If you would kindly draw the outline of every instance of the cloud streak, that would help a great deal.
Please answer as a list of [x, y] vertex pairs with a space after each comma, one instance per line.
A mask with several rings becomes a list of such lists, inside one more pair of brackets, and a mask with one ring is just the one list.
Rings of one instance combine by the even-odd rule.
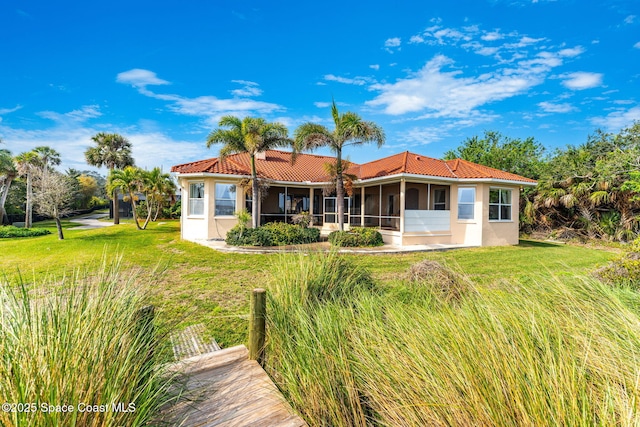
[[282, 105], [249, 99], [250, 97], [262, 95], [262, 91], [257, 83], [243, 80], [233, 80], [232, 82], [242, 85], [242, 88], [232, 90], [233, 98], [219, 98], [215, 96], [202, 96], [190, 98], [175, 94], [164, 94], [153, 92], [146, 86], [167, 85], [171, 83], [157, 77], [156, 73], [148, 70], [138, 69], [134, 69], [117, 74], [116, 82], [130, 85], [137, 89], [139, 93], [149, 97], [167, 102], [169, 111], [182, 115], [194, 116], [204, 118], [208, 125], [215, 125], [219, 118], [225, 115], [235, 115], [242, 116], [254, 114], [268, 114], [286, 110]]

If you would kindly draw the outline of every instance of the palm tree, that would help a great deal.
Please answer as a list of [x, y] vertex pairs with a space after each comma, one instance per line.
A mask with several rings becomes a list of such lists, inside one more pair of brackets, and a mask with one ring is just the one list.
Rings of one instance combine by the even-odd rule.
[[50, 147], [46, 146], [37, 146], [32, 151], [38, 156], [39, 162], [39, 166], [44, 169], [48, 169], [52, 166], [60, 165], [61, 161], [60, 157], [60, 153]]
[[385, 141], [384, 131], [379, 126], [372, 122], [362, 120], [360, 116], [352, 112], [347, 112], [343, 114], [339, 114], [335, 101], [333, 101], [331, 111], [335, 127], [332, 132], [324, 126], [312, 123], [304, 123], [296, 129], [294, 137], [294, 154], [292, 161], [296, 158], [295, 154], [303, 151], [312, 150], [321, 147], [329, 147], [336, 156], [335, 168], [336, 184], [336, 201], [337, 205], [339, 229], [344, 231], [344, 173], [342, 155], [343, 147], [375, 142], [379, 148]]
[[166, 198], [175, 192], [176, 186], [169, 173], [163, 173], [159, 167], [156, 167], [150, 171], [142, 173], [143, 183], [143, 190], [145, 194], [147, 209], [147, 217], [142, 228], [145, 229], [151, 219], [156, 220]]
[[31, 228], [32, 224], [33, 193], [32, 187], [33, 175], [35, 171], [40, 165], [40, 159], [38, 155], [35, 151], [30, 151], [28, 152], [24, 152], [15, 157], [15, 164], [18, 175], [26, 177], [26, 195], [25, 218], [25, 228]]
[[5, 205], [9, 190], [13, 181], [18, 175], [14, 162], [14, 160], [9, 150], [1, 149], [0, 152], [0, 223], [4, 224], [8, 223], [7, 214], [6, 215]]
[[269, 123], [261, 118], [246, 117], [242, 120], [233, 116], [223, 116], [219, 122], [219, 128], [211, 132], [207, 139], [207, 147], [216, 144], [224, 144], [220, 151], [220, 160], [224, 161], [227, 156], [237, 153], [248, 153], [250, 158], [252, 185], [252, 227], [257, 228], [259, 224], [259, 182], [255, 162], [255, 157], [258, 153], [281, 146], [291, 145], [292, 141], [288, 137], [288, 129], [280, 123]]
[[[134, 164], [134, 161], [131, 155], [131, 143], [124, 137], [118, 134], [113, 133], [109, 134], [100, 132], [91, 138], [97, 146], [88, 148], [85, 152], [85, 157], [88, 164], [92, 166], [99, 167], [106, 166], [111, 174], [115, 169], [121, 169]], [[113, 206], [114, 224], [119, 224], [119, 208], [117, 188], [112, 192], [113, 200]]]
[[113, 169], [108, 177], [107, 184], [107, 189], [110, 193], [117, 194], [117, 189], [123, 192], [125, 201], [130, 201], [132, 205], [132, 210], [134, 221], [138, 229], [142, 230], [137, 217], [136, 206], [137, 194], [143, 187], [143, 171], [132, 166], [127, 166], [123, 169]]

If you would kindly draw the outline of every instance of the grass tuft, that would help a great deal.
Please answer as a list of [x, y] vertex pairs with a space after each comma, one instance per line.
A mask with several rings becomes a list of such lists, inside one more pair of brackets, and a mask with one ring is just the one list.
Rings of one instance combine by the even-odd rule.
[[115, 426], [144, 426], [167, 399], [166, 391], [172, 378], [164, 376], [159, 368], [166, 359], [161, 347], [159, 334], [148, 311], [140, 309], [145, 306], [146, 297], [134, 275], [122, 275], [120, 261], [104, 262], [93, 276], [78, 274], [59, 283], [45, 282], [32, 287], [30, 291], [20, 283], [0, 282], [0, 401], [16, 404], [14, 410], [0, 412], [0, 424], [8, 426]]
[[[468, 284], [475, 291], [462, 294], [456, 304], [443, 304], [437, 288], [421, 288], [412, 299], [409, 292], [416, 289], [416, 282], [407, 282], [385, 292], [370, 292], [365, 288], [343, 295], [343, 299], [294, 305], [288, 298], [290, 291], [279, 289], [271, 295], [268, 311], [267, 369], [288, 398], [310, 425], [358, 426], [369, 425], [486, 425], [507, 426], [530, 425], [639, 425], [640, 418], [640, 318], [635, 310], [640, 302], [638, 293], [620, 292], [592, 279], [548, 276], [523, 282], [507, 281], [489, 286]], [[281, 267], [273, 280], [283, 287], [306, 288], [312, 280], [317, 259], [306, 257]], [[298, 275], [300, 280], [293, 282], [287, 278]]]

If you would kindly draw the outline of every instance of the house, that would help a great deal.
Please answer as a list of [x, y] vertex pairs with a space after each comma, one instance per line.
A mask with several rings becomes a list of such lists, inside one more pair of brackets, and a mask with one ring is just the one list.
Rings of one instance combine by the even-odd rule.
[[[479, 246], [510, 245], [518, 243], [519, 225], [519, 195], [524, 186], [536, 186], [535, 180], [458, 159], [444, 161], [408, 152], [361, 164], [352, 164], [348, 172], [356, 177], [350, 197], [345, 197], [345, 226], [377, 227], [385, 242], [399, 246], [421, 244], [461, 244]], [[224, 162], [214, 158], [173, 166], [182, 191], [183, 208], [181, 222], [181, 236], [185, 240], [222, 239], [237, 222], [234, 212], [245, 208], [251, 213], [249, 154], [229, 155]], [[303, 211], [312, 212], [315, 226], [321, 227], [324, 233], [337, 229], [336, 197], [323, 195], [323, 190], [330, 181], [323, 164], [336, 162], [334, 157], [300, 153], [292, 166], [290, 152], [270, 150], [256, 156], [257, 174], [270, 185], [261, 200], [260, 211], [261, 223], [276, 221], [290, 222], [293, 215]]]

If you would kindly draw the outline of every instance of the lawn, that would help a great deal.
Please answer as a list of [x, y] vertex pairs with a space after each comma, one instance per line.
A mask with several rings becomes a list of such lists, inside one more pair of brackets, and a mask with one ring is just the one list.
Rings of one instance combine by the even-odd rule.
[[[163, 221], [150, 224], [147, 230], [139, 231], [131, 222], [95, 230], [72, 230], [73, 224], [64, 221], [65, 240], [58, 241], [53, 223], [40, 223], [36, 226], [50, 228], [55, 234], [38, 237], [18, 239], [0, 239], [0, 270], [14, 284], [19, 276], [28, 284], [47, 276], [62, 277], [80, 269], [89, 270], [97, 267], [105, 253], [109, 257], [121, 255], [126, 269], [137, 270], [148, 280], [150, 291], [149, 297], [164, 320], [175, 322], [178, 328], [197, 323], [205, 323], [208, 333], [226, 347], [246, 341], [246, 316], [250, 289], [266, 285], [271, 280], [271, 267], [290, 255], [221, 253], [194, 243], [182, 241], [179, 234], [179, 221]], [[368, 268], [382, 286], [393, 286], [403, 278], [411, 265], [423, 259], [434, 259], [462, 271], [478, 282], [485, 284], [516, 278], [522, 283], [542, 277], [583, 274], [603, 265], [614, 256], [615, 252], [577, 246], [553, 244], [523, 240], [519, 246], [464, 249], [440, 252], [374, 255], [347, 255], [357, 263]]]

